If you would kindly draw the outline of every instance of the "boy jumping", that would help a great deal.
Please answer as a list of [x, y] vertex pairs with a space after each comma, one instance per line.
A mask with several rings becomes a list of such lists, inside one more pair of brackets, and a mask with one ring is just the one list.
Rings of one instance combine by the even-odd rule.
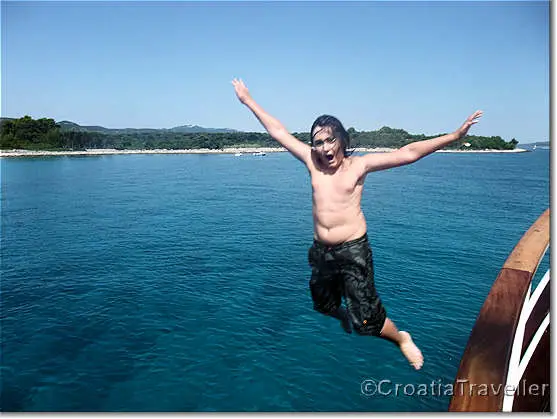
[[[372, 252], [368, 241], [366, 221], [361, 209], [361, 199], [365, 177], [369, 173], [412, 163], [462, 138], [482, 115], [482, 111], [477, 111], [470, 116], [459, 129], [452, 133], [435, 138], [411, 143], [392, 152], [354, 156], [348, 153], [349, 135], [338, 119], [328, 115], [317, 117], [310, 130], [312, 147], [300, 141], [288, 132], [282, 123], [267, 113], [254, 101], [242, 80], [234, 79], [232, 83], [239, 101], [250, 109], [270, 135], [298, 159], [306, 165], [311, 178], [313, 199], [314, 240], [308, 255], [312, 273], [309, 285], [315, 310], [340, 320], [345, 331], [351, 333], [351, 325], [358, 334], [378, 336], [395, 343], [414, 368], [419, 370], [423, 364], [423, 356], [408, 332], [400, 331], [388, 317], [375, 288]], [[346, 310], [340, 305], [344, 296]]]

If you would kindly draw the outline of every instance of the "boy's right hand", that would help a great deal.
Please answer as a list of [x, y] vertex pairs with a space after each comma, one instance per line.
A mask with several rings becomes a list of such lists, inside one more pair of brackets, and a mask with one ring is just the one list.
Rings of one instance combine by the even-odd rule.
[[237, 96], [241, 103], [245, 104], [247, 100], [251, 98], [248, 89], [245, 85], [244, 83], [241, 79], [237, 79], [235, 78], [232, 82], [233, 85]]

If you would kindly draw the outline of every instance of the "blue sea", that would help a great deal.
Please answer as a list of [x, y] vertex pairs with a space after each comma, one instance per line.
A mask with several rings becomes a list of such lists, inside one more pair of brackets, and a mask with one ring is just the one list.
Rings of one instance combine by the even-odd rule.
[[[345, 334], [337, 320], [313, 312], [309, 290], [308, 249], [312, 242], [311, 187], [305, 167], [286, 152], [263, 157], [223, 155], [120, 155], [2, 159], [1, 312], [2, 319], [1, 408], [7, 411], [446, 411], [450, 398], [439, 388], [452, 384], [475, 319], [503, 263], [525, 231], [549, 205], [549, 151], [514, 154], [434, 154], [414, 164], [368, 175], [362, 203], [374, 256], [377, 289], [390, 316], [400, 329], [410, 331], [425, 357], [424, 369], [415, 372], [393, 344], [376, 338]], [[383, 384], [383, 395], [364, 395], [361, 384], [367, 379]], [[539, 270], [539, 277], [549, 268], [549, 251]], [[417, 394], [420, 385], [430, 386], [427, 394]], [[395, 396], [395, 384], [409, 388]]]

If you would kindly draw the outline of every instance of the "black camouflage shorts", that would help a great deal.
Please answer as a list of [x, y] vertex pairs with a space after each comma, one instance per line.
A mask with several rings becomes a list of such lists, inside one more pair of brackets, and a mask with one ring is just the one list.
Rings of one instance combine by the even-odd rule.
[[367, 234], [358, 239], [331, 246], [315, 240], [309, 251], [308, 259], [312, 270], [312, 276], [309, 284], [314, 305], [314, 309], [325, 314], [332, 314], [339, 308], [344, 297], [349, 317], [356, 332], [363, 335], [379, 335], [383, 327], [386, 317], [386, 312], [376, 291], [374, 284], [374, 275], [372, 253]]

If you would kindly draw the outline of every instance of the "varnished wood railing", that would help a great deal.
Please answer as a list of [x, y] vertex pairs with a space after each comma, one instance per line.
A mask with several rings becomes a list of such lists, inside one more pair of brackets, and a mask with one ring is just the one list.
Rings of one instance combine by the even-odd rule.
[[[518, 355], [523, 354], [540, 326], [547, 327], [538, 333], [537, 339], [540, 343], [534, 348], [536, 362], [547, 365], [536, 365], [538, 371], [535, 379], [549, 381], [549, 328], [547, 328], [549, 305], [549, 285], [543, 290], [530, 318], [521, 317], [523, 307], [530, 297], [531, 281], [549, 245], [550, 227], [550, 211], [548, 208], [529, 229], [520, 240], [504, 264], [486, 299], [477, 319], [464, 352], [453, 388], [453, 394], [448, 411], [503, 411], [503, 398], [507, 392], [509, 376], [516, 376], [513, 370], [509, 373], [512, 348], [516, 340], [520, 346]], [[546, 388], [547, 397], [529, 398], [528, 410], [543, 410], [548, 404], [549, 393]], [[516, 364], [517, 355], [515, 351], [512, 365]], [[523, 375], [531, 377], [533, 373], [529, 370]], [[511, 410], [522, 410], [518, 404]]]

